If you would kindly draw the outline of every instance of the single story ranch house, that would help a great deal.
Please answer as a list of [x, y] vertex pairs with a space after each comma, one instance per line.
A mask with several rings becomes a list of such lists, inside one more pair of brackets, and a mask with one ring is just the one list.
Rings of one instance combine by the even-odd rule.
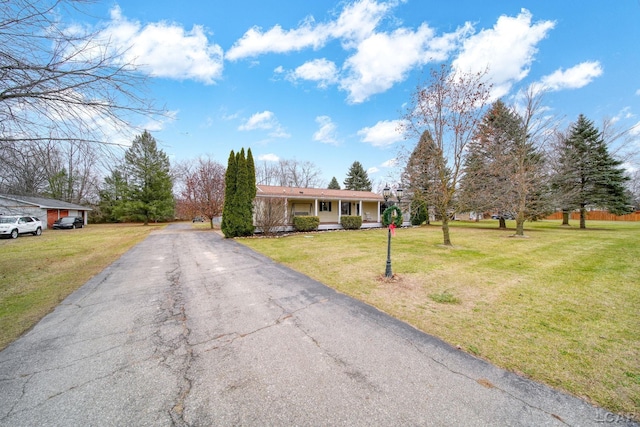
[[88, 214], [92, 209], [84, 206], [48, 198], [4, 194], [0, 194], [0, 215], [25, 215], [37, 217], [42, 221], [43, 228], [51, 228], [55, 220], [65, 216], [78, 216], [83, 218], [85, 226], [87, 224]]
[[[384, 211], [385, 203], [383, 196], [374, 192], [312, 188], [283, 187], [279, 186], [257, 185], [256, 204], [267, 199], [282, 199], [285, 207], [285, 231], [293, 230], [293, 216], [316, 216], [320, 218], [319, 230], [342, 229], [341, 216], [359, 216], [363, 219], [361, 228], [371, 228], [382, 227], [382, 212]], [[407, 226], [409, 219], [409, 213], [404, 213], [404, 220]]]

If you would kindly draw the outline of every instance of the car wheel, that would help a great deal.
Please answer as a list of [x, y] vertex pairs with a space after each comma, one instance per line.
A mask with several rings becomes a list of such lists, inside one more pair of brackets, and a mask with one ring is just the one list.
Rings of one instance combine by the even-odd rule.
[[76, 225], [74, 223], [72, 226], [72, 229], [76, 229]]
[[33, 234], [36, 236], [40, 236], [42, 234], [42, 230], [41, 228], [37, 228], [37, 229]]
[[18, 233], [19, 234], [17, 229], [13, 229], [15, 230], [12, 230], [10, 236], [12, 239], [16, 239], [18, 237]]

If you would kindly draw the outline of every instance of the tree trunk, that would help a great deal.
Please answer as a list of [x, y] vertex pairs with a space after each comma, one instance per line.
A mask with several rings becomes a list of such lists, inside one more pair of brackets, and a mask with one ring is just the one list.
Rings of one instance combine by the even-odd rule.
[[506, 229], [506, 219], [502, 216], [500, 216], [499, 219], [499, 229]]
[[524, 215], [523, 213], [519, 212], [516, 218], [516, 231], [515, 236], [522, 237], [524, 237], [524, 224], [525, 220]]
[[563, 220], [562, 225], [566, 225], [567, 226], [569, 225], [570, 211], [568, 210], [563, 210], [562, 213], [562, 218]]
[[446, 246], [452, 246], [451, 240], [450, 239], [449, 226], [448, 222], [449, 220], [447, 214], [445, 213], [442, 218], [443, 243]]
[[581, 205], [580, 210], [580, 229], [585, 229], [586, 227], [586, 210], [585, 205]]

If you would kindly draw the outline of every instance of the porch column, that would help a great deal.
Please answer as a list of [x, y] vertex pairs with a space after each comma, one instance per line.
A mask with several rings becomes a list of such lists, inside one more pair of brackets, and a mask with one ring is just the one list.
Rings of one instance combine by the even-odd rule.
[[380, 201], [378, 201], [377, 204], [377, 222], [381, 222], [380, 213]]
[[315, 199], [314, 202], [314, 216], [318, 216], [318, 199]]
[[363, 201], [361, 200], [357, 203], [359, 203], [359, 207], [360, 217], [364, 220], [363, 203]]
[[342, 208], [341, 210], [342, 203], [340, 199], [338, 201], [338, 224], [342, 223], [341, 222], [341, 214]]
[[284, 210], [284, 218], [285, 224], [289, 224], [288, 215], [288, 198], [285, 197], [284, 200], [284, 205], [285, 203]]

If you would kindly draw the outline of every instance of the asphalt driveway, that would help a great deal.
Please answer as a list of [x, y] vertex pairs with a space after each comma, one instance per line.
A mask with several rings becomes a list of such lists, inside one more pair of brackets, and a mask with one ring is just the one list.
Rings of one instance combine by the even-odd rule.
[[152, 426], [303, 425], [394, 426], [401, 425], [470, 425], [587, 426], [622, 420], [581, 400], [492, 366], [300, 274], [283, 267], [233, 241], [225, 240], [213, 232], [192, 230], [190, 225], [174, 224], [151, 235], [69, 297], [33, 329], [0, 353], [0, 426]]

